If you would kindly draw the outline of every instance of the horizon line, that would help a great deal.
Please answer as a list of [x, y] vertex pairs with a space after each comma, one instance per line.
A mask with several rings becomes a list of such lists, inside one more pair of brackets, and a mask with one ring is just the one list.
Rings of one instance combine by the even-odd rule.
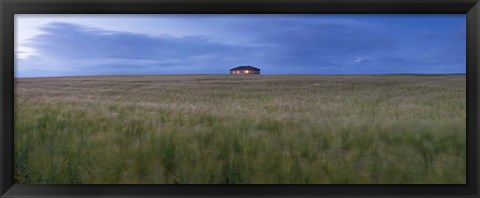
[[102, 74], [94, 75], [82, 75], [60, 76], [45, 76], [19, 77], [15, 76], [14, 79], [18, 79], [23, 78], [21, 79], [30, 78], [57, 78], [80, 77], [103, 77], [124, 76], [168, 76], [193, 75], [216, 75], [249, 76], [266, 76], [291, 75], [295, 75], [312, 76], [316, 75], [321, 76], [350, 76], [354, 75], [363, 76], [370, 75], [368, 76], [387, 75], [426, 75], [430, 76], [447, 75], [466, 75], [466, 73], [386, 73], [384, 74], [246, 74], [242, 75], [222, 74], [112, 74], [100, 75]]

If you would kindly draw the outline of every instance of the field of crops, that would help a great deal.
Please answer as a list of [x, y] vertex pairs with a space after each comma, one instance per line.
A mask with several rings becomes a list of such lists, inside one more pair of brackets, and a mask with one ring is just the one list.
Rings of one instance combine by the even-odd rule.
[[337, 76], [315, 75], [269, 75], [247, 76], [213, 75], [147, 75], [143, 76], [112, 76], [45, 78], [23, 78], [15, 80], [15, 183], [54, 184], [100, 183], [105, 184], [189, 183], [200, 184], [238, 183], [257, 184], [271, 183], [294, 184], [355, 184], [466, 183], [466, 81], [464, 75], [365, 75]]

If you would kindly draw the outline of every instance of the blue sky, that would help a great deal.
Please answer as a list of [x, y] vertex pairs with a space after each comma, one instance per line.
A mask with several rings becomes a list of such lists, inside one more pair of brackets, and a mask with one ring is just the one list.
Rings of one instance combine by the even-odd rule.
[[376, 74], [399, 73], [465, 73], [466, 61], [466, 34], [465, 15], [29, 15], [20, 14], [15, 16], [15, 77], [24, 77], [149, 74], [227, 74], [230, 68], [241, 65], [252, 65], [261, 69], [263, 74]]

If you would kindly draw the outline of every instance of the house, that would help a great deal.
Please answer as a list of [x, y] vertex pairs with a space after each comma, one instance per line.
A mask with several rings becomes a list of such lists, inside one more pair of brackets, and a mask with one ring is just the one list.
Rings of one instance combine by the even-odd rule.
[[252, 66], [240, 66], [230, 69], [230, 74], [235, 75], [252, 74], [260, 74], [260, 69], [257, 68]]

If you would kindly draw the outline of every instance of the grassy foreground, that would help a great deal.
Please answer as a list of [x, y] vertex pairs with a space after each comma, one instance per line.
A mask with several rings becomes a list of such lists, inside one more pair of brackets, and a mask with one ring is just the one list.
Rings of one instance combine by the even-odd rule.
[[100, 183], [104, 184], [169, 183], [207, 183], [289, 184], [297, 183], [348, 184], [466, 183], [466, 81], [464, 75], [426, 76], [398, 75], [358, 76], [290, 75], [267, 76], [191, 75], [154, 75], [148, 76], [113, 76], [15, 79], [15, 183], [55, 184]]

